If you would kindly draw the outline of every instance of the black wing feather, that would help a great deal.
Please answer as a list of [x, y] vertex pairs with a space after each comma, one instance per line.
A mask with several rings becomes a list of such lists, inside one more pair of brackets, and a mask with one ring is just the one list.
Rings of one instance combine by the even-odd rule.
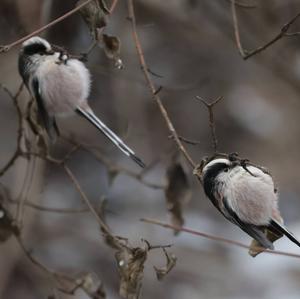
[[261, 227], [251, 224], [243, 222], [233, 210], [232, 210], [227, 201], [225, 197], [224, 200], [224, 206], [227, 212], [221, 211], [227, 219], [238, 226], [245, 232], [258, 242], [265, 248], [274, 249], [272, 242], [268, 240]]
[[51, 140], [54, 141], [59, 135], [59, 130], [54, 116], [49, 116], [49, 115], [45, 107], [45, 106], [44, 102], [40, 93], [40, 88], [38, 79], [35, 76], [32, 81], [32, 88], [36, 102], [37, 102], [38, 111], [40, 119], [42, 124], [46, 130]]
[[300, 242], [295, 238], [293, 234], [286, 229], [283, 225], [272, 219], [270, 222], [269, 227], [277, 232], [281, 235], [284, 235], [294, 243], [300, 247]]

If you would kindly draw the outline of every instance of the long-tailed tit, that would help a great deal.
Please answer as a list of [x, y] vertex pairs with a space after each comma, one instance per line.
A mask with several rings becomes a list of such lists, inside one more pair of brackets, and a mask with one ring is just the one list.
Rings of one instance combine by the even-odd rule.
[[275, 238], [277, 239], [284, 235], [300, 247], [299, 241], [288, 231], [284, 225], [278, 209], [278, 195], [271, 175], [263, 168], [252, 164], [248, 161], [239, 159], [236, 155], [217, 155], [203, 162], [199, 169], [194, 170], [196, 173], [201, 175], [205, 193], [216, 208], [230, 221], [238, 226], [265, 248], [273, 249], [272, 241], [267, 237], [266, 230], [279, 237]]
[[20, 51], [19, 58], [19, 72], [28, 89], [37, 102], [38, 111], [41, 122], [51, 139], [54, 139], [59, 133], [55, 118], [57, 116], [69, 115], [75, 112], [89, 121], [107, 137], [125, 154], [142, 167], [145, 166], [141, 159], [137, 157], [133, 151], [94, 114], [87, 101], [90, 91], [91, 80], [89, 71], [82, 62], [77, 59], [71, 58], [62, 51], [57, 51], [46, 40], [39, 37], [32, 37], [24, 42]]

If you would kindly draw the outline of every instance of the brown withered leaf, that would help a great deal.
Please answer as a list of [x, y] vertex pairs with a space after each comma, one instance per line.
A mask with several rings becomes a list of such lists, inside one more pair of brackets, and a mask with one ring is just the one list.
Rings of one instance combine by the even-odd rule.
[[120, 286], [119, 293], [121, 297], [128, 299], [138, 299], [140, 295], [141, 291], [142, 283], [143, 276], [144, 264], [147, 258], [148, 248], [142, 248], [138, 247], [132, 248], [125, 244], [122, 249], [116, 252], [115, 256], [117, 261], [119, 276], [120, 274]]
[[166, 264], [164, 267], [158, 268], [154, 266], [154, 269], [156, 273], [157, 277], [158, 280], [162, 280], [173, 268], [176, 264], [177, 260], [177, 258], [174, 254], [170, 253], [170, 255], [164, 247], [163, 249], [166, 259]]
[[98, 46], [104, 45], [103, 46], [103, 48], [104, 52], [109, 59], [113, 60], [114, 63], [116, 68], [121, 69], [124, 67], [123, 63], [120, 57], [121, 47], [121, 43], [120, 39], [116, 36], [112, 36], [107, 34], [103, 34], [98, 30], [98, 42], [102, 44]]
[[[167, 181], [167, 185], [165, 191], [166, 198], [168, 211], [170, 212], [171, 216], [171, 221], [174, 226], [180, 227], [184, 224], [184, 219], [182, 213], [183, 206], [190, 198], [191, 194], [190, 185], [186, 174], [182, 166], [179, 162], [173, 162], [168, 168], [166, 173]], [[177, 234], [180, 232], [176, 229], [173, 233]]]
[[[88, 27], [92, 36], [94, 40], [97, 40], [98, 34], [97, 35], [97, 30], [104, 28], [107, 24], [107, 16], [109, 13], [109, 11], [104, 1], [105, 0], [94, 0], [80, 9], [80, 14], [83, 19]], [[79, 0], [76, 5], [77, 6], [81, 4], [87, 0]]]
[[103, 284], [95, 273], [87, 273], [77, 280], [77, 284], [81, 286], [81, 287], [89, 297], [89, 298], [94, 299], [105, 299], [106, 297], [106, 293], [104, 289], [104, 285]]
[[[250, 245], [250, 248], [248, 252], [250, 256], [255, 257], [259, 254], [266, 250], [261, 245], [261, 244], [254, 239], [253, 239]], [[271, 230], [265, 229], [265, 231], [264, 232], [268, 240], [272, 242], [273, 243], [277, 240], [282, 237], [282, 235], [274, 234], [276, 233], [269, 231]]]

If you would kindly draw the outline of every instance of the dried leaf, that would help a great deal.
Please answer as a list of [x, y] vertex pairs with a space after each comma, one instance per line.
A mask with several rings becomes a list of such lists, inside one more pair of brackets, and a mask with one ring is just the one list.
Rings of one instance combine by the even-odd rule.
[[[175, 162], [170, 165], [167, 170], [167, 186], [165, 192], [167, 203], [167, 207], [171, 215], [171, 221], [173, 225], [180, 227], [183, 225], [184, 221], [182, 213], [183, 204], [184, 204], [190, 199], [191, 193], [189, 182], [186, 174], [182, 166], [179, 162]], [[179, 231], [175, 230], [174, 232], [176, 235]]]
[[176, 264], [177, 260], [177, 257], [173, 254], [172, 253], [170, 254], [167, 252], [165, 248], [163, 248], [164, 253], [166, 258], [166, 264], [164, 267], [158, 268], [154, 266], [154, 269], [156, 273], [157, 277], [158, 280], [162, 280], [173, 268]]
[[106, 295], [103, 284], [95, 273], [88, 273], [76, 281], [79, 284], [77, 285], [81, 285], [81, 287], [89, 297], [89, 298], [94, 299], [105, 299]]
[[[94, 40], [97, 40], [97, 35], [98, 37], [97, 30], [98, 30], [105, 27], [107, 23], [106, 17], [109, 12], [105, 3], [103, 0], [99, 1], [98, 0], [94, 0], [80, 9], [80, 13], [82, 17], [89, 29], [92, 36]], [[76, 5], [80, 5], [87, 0], [79, 0]]]
[[111, 36], [106, 34], [102, 34], [98, 30], [98, 41], [101, 41], [103, 45], [103, 49], [105, 53], [108, 58], [113, 60], [115, 64], [115, 65], [118, 69], [122, 69], [124, 66], [122, 61], [120, 57], [121, 46], [121, 42], [119, 38], [115, 36]]
[[[251, 243], [250, 248], [248, 252], [252, 257], [256, 257], [256, 256], [264, 251], [265, 251], [265, 247], [264, 249], [259, 242], [253, 239]], [[282, 237], [282, 235], [278, 235], [273, 232], [272, 232], [267, 229], [265, 229], [265, 232], [264, 232], [268, 240], [272, 242], [273, 243], [277, 240]]]
[[132, 248], [126, 245], [124, 245], [122, 249], [118, 251], [115, 256], [118, 264], [118, 269], [120, 277], [120, 288], [119, 293], [121, 297], [128, 299], [138, 299], [140, 295], [142, 284], [144, 266], [147, 256], [148, 249], [141, 248], [137, 247], [138, 248]]

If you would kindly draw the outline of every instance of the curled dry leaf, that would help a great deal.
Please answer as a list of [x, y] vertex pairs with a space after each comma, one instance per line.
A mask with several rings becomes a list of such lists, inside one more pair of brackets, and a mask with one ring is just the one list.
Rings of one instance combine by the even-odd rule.
[[170, 253], [170, 255], [164, 247], [163, 249], [166, 259], [166, 264], [164, 267], [158, 268], [154, 266], [154, 269], [156, 273], [157, 277], [158, 280], [162, 280], [173, 268], [176, 264], [177, 258], [174, 254]]
[[103, 34], [98, 29], [98, 41], [102, 43], [104, 52], [109, 59], [113, 60], [116, 68], [120, 69], [124, 68], [123, 62], [122, 61], [120, 57], [121, 46], [121, 42], [119, 38], [118, 37], [105, 34]]
[[[109, 11], [104, 1], [102, 0], [94, 0], [80, 9], [79, 13], [80, 11], [81, 16], [87, 25], [94, 40], [97, 40], [98, 34], [97, 35], [97, 30], [104, 28], [106, 26], [107, 22], [106, 18], [109, 13]], [[87, 0], [79, 0], [76, 5], [78, 6], [79, 5], [85, 2]]]
[[89, 298], [94, 299], [105, 299], [106, 295], [103, 284], [95, 273], [87, 273], [82, 277], [78, 279], [77, 280], [77, 284], [81, 286], [81, 287], [89, 297]]
[[[171, 221], [174, 226], [182, 227], [184, 221], [182, 213], [183, 206], [190, 198], [191, 194], [190, 185], [186, 174], [182, 166], [179, 162], [173, 162], [168, 168], [166, 173], [167, 179], [167, 186], [165, 190], [166, 199], [167, 203], [167, 207], [171, 215]], [[176, 235], [179, 231], [174, 230], [174, 232]]]
[[118, 271], [120, 276], [120, 288], [119, 292], [121, 297], [128, 299], [138, 299], [140, 295], [142, 284], [144, 266], [147, 256], [148, 249], [138, 247], [136, 248], [132, 248], [127, 245], [124, 245], [121, 250], [117, 251], [116, 256], [117, 263], [118, 267]]

